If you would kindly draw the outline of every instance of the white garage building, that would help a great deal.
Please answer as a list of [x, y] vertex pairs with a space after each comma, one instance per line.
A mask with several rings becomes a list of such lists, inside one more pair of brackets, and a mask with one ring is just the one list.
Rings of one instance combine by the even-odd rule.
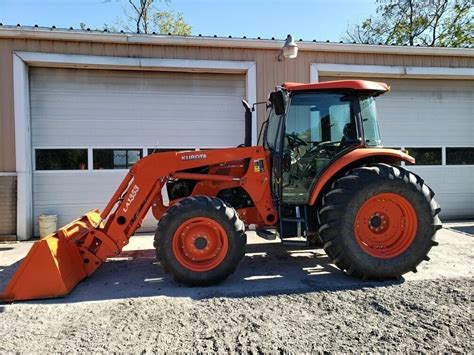
[[[245, 95], [245, 77], [241, 75], [223, 74], [121, 71], [44, 68], [31, 68], [30, 77], [31, 148], [33, 153], [33, 216], [35, 221], [40, 214], [58, 211], [60, 225], [66, 224], [94, 206], [103, 208], [117, 188], [131, 165], [139, 159], [157, 149], [161, 149], [236, 146], [243, 142], [244, 127], [240, 101]], [[59, 149], [74, 150], [74, 154], [81, 156], [82, 169], [64, 170], [51, 170], [53, 161], [51, 153]], [[156, 222], [150, 214], [143, 227], [156, 228]]]
[[[417, 158], [417, 165], [409, 168], [421, 175], [436, 192], [444, 219], [474, 218], [474, 54], [472, 49], [407, 47], [299, 42], [300, 51], [298, 59], [279, 61], [278, 56], [282, 42], [270, 40], [159, 36], [72, 31], [31, 28], [0, 28], [0, 75], [3, 79], [0, 85], [0, 137], [0, 195], [6, 203], [0, 209], [0, 236], [14, 236], [21, 240], [38, 234], [36, 219], [42, 213], [57, 213], [61, 226], [92, 208], [103, 208], [130, 166], [138, 159], [156, 150], [183, 148], [214, 148], [236, 146], [243, 142], [244, 128], [241, 99], [245, 98], [250, 102], [264, 101], [273, 87], [286, 81], [301, 82], [334, 80], [340, 78], [367, 78], [388, 83], [393, 91], [378, 99], [379, 117], [384, 146], [406, 149]], [[265, 112], [261, 108], [254, 117], [253, 132], [255, 143], [257, 129], [264, 120]], [[155, 228], [154, 218], [147, 218], [145, 228]]]

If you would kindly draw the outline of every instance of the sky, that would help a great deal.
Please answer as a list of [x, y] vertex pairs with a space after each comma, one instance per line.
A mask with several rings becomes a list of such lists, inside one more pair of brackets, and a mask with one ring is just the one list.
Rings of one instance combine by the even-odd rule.
[[[164, 1], [157, 5], [161, 8], [170, 8], [183, 13], [185, 19], [192, 27], [192, 35], [226, 36], [254, 38], [271, 38], [284, 39], [290, 32], [296, 39], [326, 41], [338, 41], [342, 39], [349, 24], [359, 23], [364, 19], [375, 13], [375, 0], [182, 0], [173, 0], [167, 5]], [[6, 25], [36, 25], [49, 27], [54, 25], [58, 28], [78, 28], [81, 22], [86, 23], [91, 29], [100, 28], [105, 24], [116, 25], [117, 19], [124, 16], [127, 0], [0, 0], [0, 22]]]

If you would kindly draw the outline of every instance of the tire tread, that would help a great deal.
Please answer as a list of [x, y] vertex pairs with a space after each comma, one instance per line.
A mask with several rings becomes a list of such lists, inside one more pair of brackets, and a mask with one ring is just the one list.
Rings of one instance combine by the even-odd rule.
[[[245, 255], [246, 238], [245, 231], [245, 225], [238, 215], [235, 209], [218, 198], [206, 196], [191, 196], [183, 199], [170, 208], [161, 218], [156, 229], [154, 240], [154, 246], [156, 250], [156, 256], [166, 273], [168, 273], [178, 282], [193, 286], [205, 286], [221, 282], [234, 272]], [[235, 253], [229, 256], [229, 262], [227, 267], [223, 271], [206, 278], [207, 277], [195, 278], [196, 274], [191, 271], [184, 273], [183, 270], [178, 270], [167, 253], [168, 243], [172, 237], [174, 221], [179, 220], [185, 214], [195, 211], [204, 211], [213, 216], [216, 220], [227, 221], [231, 229], [229, 237], [236, 241]]]
[[[345, 249], [339, 239], [341, 222], [345, 216], [347, 206], [354, 194], [361, 190], [361, 188], [383, 179], [388, 180], [402, 181], [416, 190], [423, 195], [431, 211], [431, 242], [427, 243], [427, 251], [414, 265], [410, 265], [409, 269], [416, 273], [416, 267], [424, 260], [429, 260], [427, 254], [432, 246], [439, 245], [435, 240], [436, 231], [443, 227], [438, 216], [441, 210], [440, 206], [434, 199], [434, 191], [424, 183], [424, 180], [415, 174], [401, 167], [382, 163], [377, 163], [366, 166], [362, 166], [351, 169], [343, 176], [334, 181], [330, 190], [323, 196], [321, 206], [318, 211], [318, 218], [320, 222], [319, 234], [323, 242], [323, 247], [327, 254], [340, 269], [352, 276], [364, 279], [384, 279], [387, 275], [379, 276], [375, 270], [364, 270], [356, 267], [351, 259], [349, 251]], [[390, 277], [399, 278], [399, 274], [394, 272]]]

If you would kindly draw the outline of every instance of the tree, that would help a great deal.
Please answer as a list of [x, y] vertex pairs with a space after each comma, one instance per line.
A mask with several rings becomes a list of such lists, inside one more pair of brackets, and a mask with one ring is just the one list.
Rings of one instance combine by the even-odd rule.
[[[138, 33], [148, 33], [157, 32], [163, 34], [169, 34], [186, 36], [191, 35], [191, 26], [186, 23], [182, 13], [175, 14], [172, 10], [159, 10], [154, 6], [162, 0], [128, 0], [132, 13], [125, 12], [128, 22], [125, 26], [130, 31], [129, 25], [131, 24], [135, 27], [132, 29]], [[170, 0], [165, 0], [165, 4], [169, 5]]]
[[472, 0], [375, 0], [379, 4], [376, 11], [377, 15], [364, 20], [361, 24], [349, 26], [346, 39], [358, 43], [375, 44], [379, 43], [384, 44], [436, 46], [444, 46], [457, 47], [474, 45], [474, 21]]
[[176, 35], [186, 36], [191, 34], [191, 26], [186, 23], [184, 19], [183, 15], [180, 11], [176, 14], [169, 11], [157, 11], [154, 15], [153, 19], [156, 26], [158, 26], [160, 33], [165, 34], [170, 33]]
[[138, 2], [133, 0], [128, 0], [128, 2], [132, 8], [134, 14], [130, 15], [126, 12], [126, 16], [127, 16], [130, 22], [135, 24], [137, 33], [149, 33], [149, 30], [152, 26], [151, 22], [153, 7], [155, 0], [138, 0]]
[[[170, 9], [164, 10], [160, 10], [156, 8], [156, 4], [162, 2], [162, 0], [127, 0], [128, 8], [124, 8], [125, 18], [117, 18], [115, 26], [104, 24], [103, 30], [117, 31], [117, 28], [123, 28], [130, 32], [143, 33], [147, 34], [155, 32], [162, 34], [170, 34], [174, 35], [187, 36], [191, 35], [192, 28], [185, 20], [181, 12], [176, 13]], [[81, 21], [80, 28], [83, 29], [89, 28], [86, 24]], [[169, 6], [171, 0], [163, 0], [164, 3]]]

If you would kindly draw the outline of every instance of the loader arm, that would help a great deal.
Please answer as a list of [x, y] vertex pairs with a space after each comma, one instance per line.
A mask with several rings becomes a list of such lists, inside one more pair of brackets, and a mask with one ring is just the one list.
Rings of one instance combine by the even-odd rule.
[[[260, 215], [260, 219], [271, 225], [277, 222], [277, 213], [273, 205], [270, 188], [269, 157], [264, 148], [259, 146], [212, 150], [157, 153], [146, 157], [137, 162], [130, 170], [102, 212], [93, 210], [54, 233], [35, 243], [25, 259], [19, 267], [0, 297], [5, 302], [20, 300], [66, 296], [82, 280], [93, 273], [109, 257], [119, 254], [140, 225], [153, 203], [161, 203], [161, 191], [169, 178], [184, 178], [193, 180], [228, 181], [238, 182], [247, 192], [252, 199]], [[191, 174], [182, 171], [194, 168], [245, 159], [250, 159], [249, 167], [243, 176], [232, 176], [209, 174]]]

